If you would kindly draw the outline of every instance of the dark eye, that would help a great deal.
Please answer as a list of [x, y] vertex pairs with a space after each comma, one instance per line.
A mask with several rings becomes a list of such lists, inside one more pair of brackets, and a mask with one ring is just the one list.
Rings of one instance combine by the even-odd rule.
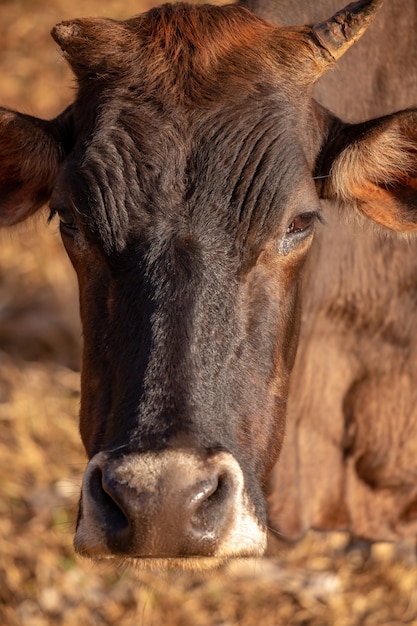
[[57, 214], [60, 221], [60, 225], [61, 231], [66, 232], [69, 234], [73, 232], [79, 230], [76, 223], [72, 212], [68, 210], [61, 210], [51, 209], [50, 216], [49, 214], [48, 222], [52, 221], [52, 220]]
[[309, 212], [305, 212], [298, 215], [294, 218], [286, 230], [286, 234], [293, 234], [302, 233], [309, 230], [313, 224], [316, 219], [320, 217], [317, 211], [311, 211]]
[[78, 230], [77, 224], [75, 222], [74, 218], [70, 215], [65, 214], [61, 215], [62, 214], [59, 215], [60, 221], [60, 226], [62, 230], [67, 231], [71, 231], [73, 232]]

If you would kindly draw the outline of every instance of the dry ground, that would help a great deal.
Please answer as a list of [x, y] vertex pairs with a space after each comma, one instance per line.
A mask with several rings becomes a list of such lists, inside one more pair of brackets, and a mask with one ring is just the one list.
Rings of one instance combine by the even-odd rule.
[[[80, 481], [85, 461], [77, 430], [77, 413], [79, 398], [79, 332], [75, 280], [53, 226], [46, 226], [46, 213], [35, 223], [1, 235], [0, 242], [0, 625], [5, 626], [98, 626], [111, 624], [149, 626], [284, 626], [288, 625], [385, 626], [417, 623], [417, 570], [412, 546], [400, 546], [396, 556], [390, 547], [380, 545], [367, 552], [357, 546], [349, 548], [345, 534], [323, 538], [313, 534], [295, 548], [278, 550], [277, 556], [254, 563], [235, 563], [209, 576], [134, 572], [112, 565], [102, 566], [79, 560], [73, 553], [72, 540]], [[46, 117], [57, 113], [71, 99], [72, 79], [48, 33], [55, 22], [71, 17], [98, 14], [122, 17], [137, 13], [150, 5], [147, 1], [117, 0], [0, 0], [0, 103]]]

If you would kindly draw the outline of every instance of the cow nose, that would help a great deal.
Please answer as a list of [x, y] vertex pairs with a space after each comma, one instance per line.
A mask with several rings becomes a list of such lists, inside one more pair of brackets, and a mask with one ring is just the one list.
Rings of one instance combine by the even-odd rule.
[[[246, 531], [255, 530], [257, 548], [263, 541], [263, 535], [244, 497], [243, 476], [237, 463], [229, 453], [218, 453], [203, 459], [201, 455], [187, 451], [169, 450], [157, 453], [131, 454], [120, 460], [115, 460], [105, 453], [100, 453], [89, 462], [83, 482], [80, 516], [75, 539], [75, 546], [78, 552], [90, 556], [108, 556], [112, 555], [154, 558], [166, 558], [219, 556], [224, 550], [224, 546], [237, 543], [235, 536], [239, 535], [242, 544], [242, 524]], [[253, 544], [253, 536], [245, 539]]]
[[[98, 518], [99, 526], [104, 532], [104, 539], [111, 552], [117, 554], [133, 554], [137, 552], [144, 556], [151, 556], [159, 542], [159, 556], [169, 556], [192, 551], [192, 547], [198, 544], [199, 553], [209, 554], [215, 538], [214, 527], [220, 515], [214, 508], [225, 495], [225, 479], [213, 471], [201, 481], [176, 490], [174, 486], [177, 476], [174, 468], [171, 476], [159, 477], [158, 483], [149, 490], [149, 485], [133, 485], [117, 478], [118, 473], [108, 468], [96, 467], [91, 474], [87, 489], [88, 507], [94, 507], [94, 517]], [[164, 481], [171, 484], [163, 485]]]

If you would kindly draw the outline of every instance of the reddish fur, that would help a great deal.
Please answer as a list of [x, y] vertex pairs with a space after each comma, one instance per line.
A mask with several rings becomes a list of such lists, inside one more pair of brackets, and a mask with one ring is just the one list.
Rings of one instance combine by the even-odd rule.
[[291, 69], [291, 82], [311, 85], [321, 70], [316, 62], [314, 47], [306, 36], [309, 28], [278, 29], [243, 8], [232, 5], [219, 7], [210, 5], [195, 6], [184, 3], [164, 5], [145, 14], [123, 22], [104, 19], [80, 19], [58, 25], [52, 32], [79, 78], [99, 74], [105, 80], [117, 79], [117, 86], [137, 84], [151, 92], [170, 95], [171, 99], [183, 101], [189, 98], [195, 101], [217, 100], [220, 88], [230, 90], [231, 97], [236, 98], [238, 88], [255, 89], [259, 79], [268, 75], [273, 83], [288, 78], [283, 70]]

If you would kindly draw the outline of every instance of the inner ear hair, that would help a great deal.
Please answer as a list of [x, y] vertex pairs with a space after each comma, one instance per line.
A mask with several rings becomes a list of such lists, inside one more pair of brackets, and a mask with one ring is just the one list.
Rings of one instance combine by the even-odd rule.
[[318, 162], [317, 185], [322, 198], [336, 199], [346, 204], [354, 205], [368, 217], [388, 228], [398, 231], [404, 232], [417, 230], [417, 111], [409, 110], [357, 125], [344, 124], [336, 120]]
[[374, 186], [381, 187], [388, 187], [402, 182], [406, 184], [409, 180], [415, 179], [417, 174], [417, 133], [414, 139], [405, 134], [401, 128], [393, 124], [382, 132], [376, 132], [350, 144], [338, 155], [331, 168], [331, 183], [340, 199], [348, 202], [364, 193], [368, 195], [370, 188]]

